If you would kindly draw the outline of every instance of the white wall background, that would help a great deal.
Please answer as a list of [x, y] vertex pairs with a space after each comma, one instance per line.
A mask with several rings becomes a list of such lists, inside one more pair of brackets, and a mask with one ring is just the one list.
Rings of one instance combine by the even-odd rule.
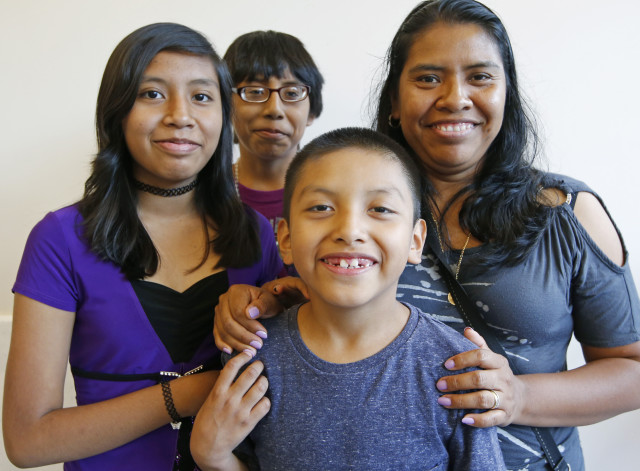
[[[368, 100], [381, 60], [398, 25], [418, 0], [278, 0], [266, 1], [175, 0], [66, 0], [55, 2], [43, 0], [0, 1], [0, 219], [0, 320], [0, 361], [4, 366], [12, 305], [11, 288], [28, 231], [48, 211], [71, 203], [80, 198], [94, 149], [94, 106], [103, 69], [113, 48], [128, 33], [145, 24], [160, 21], [180, 22], [207, 34], [221, 55], [237, 35], [257, 29], [275, 29], [300, 37], [326, 77], [324, 114], [308, 130], [304, 141], [339, 125], [369, 125]], [[623, 0], [485, 0], [504, 20], [513, 42], [522, 85], [544, 127], [545, 149], [549, 168], [585, 180], [602, 195], [624, 235], [639, 282], [640, 224], [636, 217], [638, 201], [638, 148], [640, 97], [638, 92], [640, 37], [636, 31], [640, 3]], [[583, 428], [582, 435], [589, 470], [638, 470], [635, 457], [640, 441], [635, 425], [640, 423], [640, 412], [633, 412], [597, 425]], [[579, 351], [573, 349], [571, 364], [581, 362]], [[0, 471], [14, 468], [0, 457]]]

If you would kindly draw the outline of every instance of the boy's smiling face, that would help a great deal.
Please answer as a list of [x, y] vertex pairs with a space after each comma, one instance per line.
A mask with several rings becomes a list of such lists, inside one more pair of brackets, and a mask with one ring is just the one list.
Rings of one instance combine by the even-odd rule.
[[278, 231], [280, 249], [285, 263], [293, 263], [309, 289], [311, 301], [324, 303], [335, 308], [354, 308], [365, 307], [373, 302], [379, 308], [395, 301], [398, 280], [407, 262], [419, 264], [426, 231], [424, 221], [413, 222], [413, 201], [408, 182], [401, 165], [396, 159], [377, 151], [355, 147], [350, 147], [310, 159], [302, 168], [291, 199], [289, 219], [290, 224], [282, 221]]

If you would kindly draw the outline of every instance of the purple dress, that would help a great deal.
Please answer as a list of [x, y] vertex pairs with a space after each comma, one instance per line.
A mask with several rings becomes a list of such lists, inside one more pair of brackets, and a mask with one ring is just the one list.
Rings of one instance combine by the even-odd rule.
[[[13, 291], [55, 308], [76, 313], [70, 349], [70, 366], [86, 371], [119, 374], [138, 374], [171, 371], [182, 374], [206, 362], [219, 353], [214, 343], [212, 334], [208, 334], [189, 363], [174, 363], [149, 321], [130, 283], [115, 264], [99, 259], [90, 249], [81, 233], [81, 217], [75, 205], [48, 214], [33, 229], [27, 242]], [[168, 424], [123, 446], [93, 457], [65, 464], [65, 470], [171, 470], [174, 462], [178, 432]], [[259, 215], [260, 236], [263, 255], [260, 261], [248, 268], [227, 270], [229, 285], [241, 283], [258, 286], [275, 278], [283, 267], [274, 241], [271, 225]], [[153, 385], [152, 380], [118, 382], [91, 379], [74, 375], [78, 406], [109, 399]]]

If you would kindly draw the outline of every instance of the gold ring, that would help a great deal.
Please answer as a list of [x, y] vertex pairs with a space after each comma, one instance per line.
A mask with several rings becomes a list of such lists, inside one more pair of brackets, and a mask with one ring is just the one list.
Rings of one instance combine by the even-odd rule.
[[492, 410], [497, 409], [500, 405], [500, 398], [498, 394], [495, 390], [491, 389], [487, 390], [492, 393], [493, 393], [494, 397], [494, 403], [492, 407], [490, 409]]

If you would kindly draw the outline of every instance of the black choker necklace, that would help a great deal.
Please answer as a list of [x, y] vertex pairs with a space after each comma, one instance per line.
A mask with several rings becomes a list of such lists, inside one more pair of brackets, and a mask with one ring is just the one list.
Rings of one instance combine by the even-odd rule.
[[156, 195], [164, 197], [168, 197], [179, 196], [189, 192], [195, 188], [198, 183], [198, 179], [196, 179], [187, 185], [181, 187], [169, 189], [165, 189], [153, 186], [146, 184], [134, 179], [134, 184], [136, 188], [142, 191], [150, 193]]

